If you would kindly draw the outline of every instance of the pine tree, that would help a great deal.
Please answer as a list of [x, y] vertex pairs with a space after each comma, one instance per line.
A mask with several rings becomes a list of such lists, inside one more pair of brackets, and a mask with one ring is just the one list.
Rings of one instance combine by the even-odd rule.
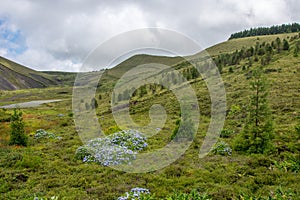
[[281, 41], [279, 37], [276, 38], [276, 43], [277, 53], [280, 53], [281, 49]]
[[10, 135], [10, 139], [9, 144], [12, 145], [16, 145], [27, 146], [28, 142], [28, 137], [25, 135], [24, 124], [21, 111], [17, 109], [14, 109], [14, 112], [12, 116], [11, 117], [11, 122], [10, 126], [11, 130]]
[[283, 50], [289, 50], [289, 44], [287, 40], [285, 38], [283, 41]]
[[260, 68], [253, 71], [253, 80], [251, 83], [251, 87], [252, 93], [248, 110], [248, 116], [246, 124], [241, 134], [237, 139], [235, 143], [235, 149], [238, 151], [243, 151], [249, 153], [264, 153], [273, 148], [272, 147], [271, 141], [273, 137], [273, 132], [274, 130], [270, 110], [268, 106], [267, 95], [268, 97], [267, 87], [267, 83], [266, 79], [263, 75], [262, 68]]
[[300, 42], [299, 41], [295, 44], [294, 53], [294, 57], [298, 57], [298, 54], [300, 50]]
[[92, 98], [91, 103], [92, 110], [93, 109], [97, 108], [96, 109], [98, 108], [98, 103], [96, 99], [94, 98]]

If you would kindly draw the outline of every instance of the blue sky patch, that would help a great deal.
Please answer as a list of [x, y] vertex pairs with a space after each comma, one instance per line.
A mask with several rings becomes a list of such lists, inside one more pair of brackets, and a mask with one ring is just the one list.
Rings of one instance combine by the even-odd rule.
[[0, 48], [5, 49], [7, 50], [7, 54], [11, 56], [14, 56], [22, 54], [27, 48], [25, 38], [21, 31], [10, 24], [8, 20], [4, 19], [0, 19]]

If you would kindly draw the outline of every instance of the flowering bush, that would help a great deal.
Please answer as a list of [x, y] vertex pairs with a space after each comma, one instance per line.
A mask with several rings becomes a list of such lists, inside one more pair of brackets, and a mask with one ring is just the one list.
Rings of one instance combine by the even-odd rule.
[[124, 131], [117, 132], [109, 136], [110, 140], [111, 143], [116, 145], [123, 146], [127, 147], [128, 149], [135, 150], [143, 150], [146, 146], [147, 148], [146, 138], [141, 135], [142, 134], [135, 130], [122, 130]]
[[[200, 193], [196, 190], [192, 190], [190, 193], [186, 193], [178, 192], [174, 191], [174, 193], [166, 197], [161, 199], [162, 200], [211, 200], [211, 198], [205, 193]], [[157, 199], [155, 196], [155, 195], [150, 194], [149, 190], [144, 188], [133, 188], [130, 192], [126, 192], [124, 196], [118, 198], [117, 200], [152, 200]]]
[[40, 130], [37, 130], [35, 135], [34, 136], [35, 139], [47, 138], [56, 139], [61, 139], [61, 137], [57, 137], [55, 134], [47, 132], [43, 129], [38, 129]]
[[230, 155], [232, 154], [232, 150], [228, 144], [222, 141], [218, 143], [217, 143], [213, 149], [212, 151], [214, 154], [225, 155]]
[[142, 150], [147, 146], [146, 139], [137, 131], [131, 130], [123, 131], [117, 132], [104, 138], [98, 138], [88, 141], [86, 145], [79, 147], [76, 151], [75, 157], [85, 162], [95, 162], [104, 166], [107, 166], [123, 164], [130, 164], [130, 162], [136, 158], [137, 151]]
[[144, 197], [144, 195], [149, 195], [150, 193], [151, 192], [147, 189], [143, 188], [132, 188], [130, 192], [126, 192], [125, 195], [125, 196], [120, 197], [116, 200], [140, 200], [141, 198], [146, 199], [142, 197]]

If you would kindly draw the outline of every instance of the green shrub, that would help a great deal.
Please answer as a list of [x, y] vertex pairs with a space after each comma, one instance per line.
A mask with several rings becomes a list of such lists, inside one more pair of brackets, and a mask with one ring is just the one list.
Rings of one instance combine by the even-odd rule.
[[5, 109], [1, 109], [3, 110], [0, 110], [0, 122], [10, 122], [11, 118], [11, 115], [5, 112]]
[[49, 138], [53, 139], [57, 138], [55, 134], [48, 132], [43, 129], [38, 129], [37, 131], [36, 129], [36, 134], [34, 136], [35, 139]]
[[221, 132], [220, 137], [223, 138], [228, 138], [235, 133], [233, 130], [227, 129], [223, 129]]
[[222, 141], [218, 143], [214, 146], [214, 147], [212, 151], [214, 154], [223, 155], [230, 155], [228, 156], [232, 155], [232, 150], [230, 146], [228, 146], [230, 145]]
[[10, 139], [9, 144], [12, 145], [16, 145], [27, 146], [28, 142], [28, 137], [25, 135], [24, 124], [21, 111], [17, 109], [14, 109], [14, 112], [12, 116], [11, 117], [11, 123], [10, 127], [11, 127]]

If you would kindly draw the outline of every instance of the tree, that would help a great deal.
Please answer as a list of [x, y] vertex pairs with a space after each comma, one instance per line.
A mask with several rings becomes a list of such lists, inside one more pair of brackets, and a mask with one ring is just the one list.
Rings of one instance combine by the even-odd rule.
[[289, 50], [289, 44], [287, 40], [285, 38], [283, 41], [283, 50]]
[[279, 53], [281, 49], [281, 41], [279, 37], [277, 37], [275, 41], [276, 43], [277, 52]]
[[244, 151], [248, 153], [264, 153], [272, 149], [271, 141], [273, 137], [273, 131], [274, 131], [272, 118], [271, 117], [271, 113], [268, 104], [267, 98], [268, 94], [267, 89], [267, 83], [266, 79], [263, 75], [262, 68], [257, 68], [253, 73], [253, 81], [249, 84], [251, 84], [252, 96], [251, 94], [250, 103], [248, 109], [248, 116], [246, 124], [241, 134], [237, 139], [235, 143], [235, 150], [240, 151]]
[[91, 103], [92, 110], [93, 109], [97, 108], [96, 109], [98, 108], [98, 103], [96, 99], [94, 98], [92, 98]]
[[11, 130], [10, 135], [10, 139], [9, 144], [12, 145], [16, 145], [27, 146], [28, 142], [28, 137], [25, 135], [24, 124], [22, 116], [22, 112], [18, 109], [14, 109], [14, 112], [12, 116], [11, 117], [11, 122], [10, 126]]

